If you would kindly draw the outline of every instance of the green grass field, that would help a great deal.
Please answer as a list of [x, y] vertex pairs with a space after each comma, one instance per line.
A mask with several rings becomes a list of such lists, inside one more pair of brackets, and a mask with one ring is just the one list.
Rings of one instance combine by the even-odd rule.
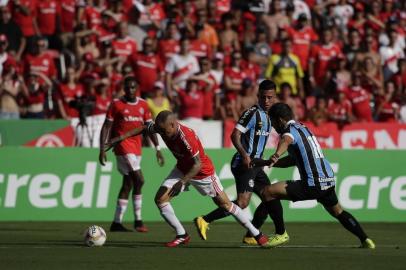
[[[162, 243], [173, 238], [173, 233], [165, 223], [148, 223], [150, 230], [148, 234], [132, 233], [108, 233], [108, 223], [96, 223], [106, 229], [108, 237], [105, 246], [97, 248], [88, 248], [83, 245], [81, 233], [91, 223], [45, 222], [0, 222], [0, 269], [137, 269], [276, 269], [323, 269], [327, 270], [342, 269], [406, 269], [406, 223], [368, 223], [363, 226], [377, 245], [377, 250], [366, 250], [357, 248], [359, 244], [357, 239], [348, 233], [338, 223], [288, 223], [287, 228], [292, 240], [287, 245], [273, 249], [265, 249], [243, 246], [240, 241], [244, 232], [237, 223], [213, 223], [207, 241], [202, 241], [198, 236], [192, 223], [187, 223], [186, 227], [192, 237], [191, 244], [178, 248], [165, 248]], [[266, 224], [265, 233], [271, 233], [271, 224]]]

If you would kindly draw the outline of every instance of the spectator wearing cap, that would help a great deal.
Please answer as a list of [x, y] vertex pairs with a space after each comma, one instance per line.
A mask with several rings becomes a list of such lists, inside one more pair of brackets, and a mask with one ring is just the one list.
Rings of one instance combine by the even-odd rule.
[[146, 37], [143, 42], [143, 50], [136, 55], [131, 58], [135, 76], [138, 80], [139, 84], [139, 88], [141, 92], [141, 96], [146, 97], [150, 95], [153, 90], [154, 83], [163, 79], [163, 65], [159, 57], [154, 50], [154, 41], [151, 37]]
[[27, 38], [27, 43], [28, 47], [32, 46], [35, 42], [34, 37], [40, 34], [36, 20], [37, 14], [37, 10], [38, 0], [15, 0], [13, 1], [9, 1], [9, 7], [11, 8], [13, 20], [19, 25], [25, 38]]
[[166, 63], [165, 70], [165, 75], [166, 89], [168, 92], [168, 97], [172, 99], [173, 95], [172, 90], [176, 90], [173, 88], [178, 88], [185, 89], [187, 80], [196, 73], [200, 71], [198, 61], [196, 57], [190, 53], [190, 43], [188, 39], [185, 38], [180, 41], [180, 53], [173, 55], [171, 59]]
[[164, 84], [160, 81], [156, 81], [158, 82], [155, 82], [151, 92], [151, 96], [147, 97], [146, 101], [154, 119], [155, 119], [158, 114], [162, 111], [167, 110], [171, 110], [170, 102], [169, 100], [166, 96], [164, 90]]
[[283, 9], [282, 8], [281, 1], [279, 0], [273, 0], [270, 4], [270, 6], [269, 13], [262, 16], [262, 20], [267, 27], [269, 31], [269, 37], [272, 42], [276, 39], [277, 39], [278, 33], [278, 29], [280, 28], [284, 28], [290, 24], [290, 20], [289, 19], [285, 14]]
[[398, 60], [405, 57], [404, 51], [398, 46], [396, 46], [397, 36], [398, 38], [398, 32], [393, 29], [392, 28], [388, 34], [389, 36], [389, 45], [380, 47], [379, 51], [381, 58], [382, 63], [384, 80], [386, 81], [391, 79], [393, 75], [397, 73], [399, 69], [398, 68]]
[[51, 48], [60, 50], [62, 45], [61, 46], [60, 41], [56, 33], [61, 30], [60, 27], [60, 23], [61, 7], [60, 3], [55, 0], [48, 0], [46, 1], [38, 1], [37, 7], [37, 14], [38, 14], [36, 18], [38, 27], [40, 34], [48, 39], [50, 49]]
[[313, 46], [310, 53], [309, 62], [309, 78], [313, 91], [323, 91], [326, 84], [330, 79], [330, 73], [328, 72], [330, 69], [333, 61], [342, 53], [340, 48], [332, 42], [332, 32], [331, 28], [325, 28], [322, 33], [321, 38], [321, 43]]
[[66, 71], [66, 75], [65, 79], [59, 86], [57, 96], [57, 102], [60, 116], [64, 119], [69, 120], [72, 118], [79, 117], [78, 110], [77, 110], [71, 106], [71, 102], [78, 98], [82, 97], [84, 93], [83, 86], [78, 82], [76, 73], [74, 67], [68, 67]]
[[303, 70], [302, 70], [299, 58], [291, 52], [292, 42], [288, 39], [284, 39], [282, 42], [282, 50], [281, 54], [273, 54], [270, 59], [266, 72], [266, 78], [269, 78], [273, 80], [277, 86], [277, 91], [279, 94], [281, 84], [286, 82], [290, 84], [292, 88], [292, 94], [296, 96], [304, 97], [304, 92], [302, 80], [304, 76]]
[[318, 40], [318, 36], [313, 29], [312, 26], [308, 25], [308, 19], [305, 13], [299, 14], [299, 16], [297, 21], [293, 27], [287, 27], [286, 30], [289, 36], [292, 41], [292, 53], [298, 56], [300, 60], [301, 66], [305, 73], [308, 69], [308, 62], [310, 51], [311, 45]]
[[25, 48], [26, 41], [21, 30], [20, 26], [15, 23], [12, 19], [9, 7], [7, 6], [2, 6], [0, 9], [0, 34], [4, 34], [7, 39], [8, 43], [8, 51], [14, 55], [15, 59], [19, 61]]
[[48, 46], [48, 41], [43, 37], [37, 37], [32, 53], [26, 55], [24, 61], [24, 74], [29, 75], [27, 74], [34, 73], [41, 73], [50, 79], [55, 81], [57, 74], [57, 72], [53, 57], [47, 52]]

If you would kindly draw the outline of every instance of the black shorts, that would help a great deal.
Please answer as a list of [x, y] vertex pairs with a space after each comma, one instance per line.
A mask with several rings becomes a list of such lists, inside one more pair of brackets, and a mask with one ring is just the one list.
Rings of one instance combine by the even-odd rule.
[[316, 187], [310, 187], [306, 185], [303, 181], [299, 180], [297, 181], [287, 181], [287, 188], [286, 186], [287, 193], [290, 199], [295, 202], [296, 201], [312, 200], [315, 199], [325, 207], [330, 207], [335, 205], [339, 202], [335, 191], [335, 187], [331, 187], [325, 190], [322, 190]]
[[251, 168], [244, 168], [242, 164], [236, 166], [232, 166], [231, 170], [236, 181], [236, 185], [237, 193], [253, 192], [259, 196], [261, 196], [261, 192], [265, 186], [270, 185], [270, 180], [261, 167]]

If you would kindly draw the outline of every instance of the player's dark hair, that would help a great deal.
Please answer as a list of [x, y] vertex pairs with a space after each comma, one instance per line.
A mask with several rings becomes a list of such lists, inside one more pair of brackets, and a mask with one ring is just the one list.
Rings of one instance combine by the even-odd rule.
[[281, 102], [273, 104], [269, 111], [269, 114], [272, 119], [277, 119], [281, 118], [287, 121], [294, 119], [294, 115], [292, 110], [286, 103], [282, 103]]
[[274, 82], [270, 80], [266, 79], [262, 81], [259, 85], [259, 92], [261, 92], [269, 90], [276, 90], [276, 86]]
[[126, 78], [125, 76], [124, 83], [124, 87], [128, 86], [131, 82], [134, 82], [137, 86], [138, 84], [136, 78], [133, 76], [127, 76]]
[[161, 111], [157, 116], [155, 120], [156, 125], [157, 124], [161, 124], [166, 122], [167, 118], [173, 114], [171, 111], [165, 110], [163, 111]]

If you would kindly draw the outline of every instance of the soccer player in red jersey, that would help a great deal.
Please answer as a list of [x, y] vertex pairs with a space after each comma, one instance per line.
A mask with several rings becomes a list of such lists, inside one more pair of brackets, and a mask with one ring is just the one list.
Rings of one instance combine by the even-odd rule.
[[[118, 197], [114, 220], [110, 227], [110, 231], [129, 231], [122, 224], [122, 219], [128, 204], [129, 191], [133, 190], [133, 202], [135, 219], [134, 226], [137, 231], [142, 232], [147, 232], [148, 230], [143, 224], [141, 217], [142, 196], [141, 191], [144, 181], [140, 166], [142, 141], [140, 136], [133, 136], [122, 141], [114, 146], [114, 150], [117, 160], [117, 166], [119, 171], [123, 176], [123, 182]], [[106, 144], [110, 136], [120, 136], [133, 129], [144, 125], [152, 120], [150, 111], [147, 104], [143, 99], [136, 97], [137, 84], [135, 77], [129, 76], [124, 79], [124, 90], [125, 94], [122, 98], [113, 100], [108, 110], [100, 135], [100, 149], [99, 160], [101, 165], [105, 165], [106, 159]], [[157, 158], [159, 165], [163, 166], [164, 160], [159, 148], [156, 135], [150, 137], [157, 151]]]
[[268, 237], [264, 235], [252, 225], [245, 213], [235, 204], [231, 202], [224, 191], [210, 158], [205, 153], [203, 147], [199, 139], [193, 130], [179, 123], [173, 113], [165, 110], [159, 113], [156, 118], [155, 124], [151, 123], [147, 127], [135, 129], [133, 134], [141, 134], [146, 128], [149, 134], [159, 133], [166, 144], [178, 162], [175, 167], [161, 185], [156, 194], [155, 201], [163, 218], [176, 231], [176, 235], [175, 239], [165, 244], [168, 247], [175, 247], [181, 244], [186, 244], [190, 241], [190, 237], [176, 216], [173, 208], [170, 203], [171, 199], [187, 189], [188, 185], [193, 185], [197, 189], [200, 194], [211, 197], [216, 204], [232, 214], [237, 220], [255, 236], [260, 246], [268, 247]]

